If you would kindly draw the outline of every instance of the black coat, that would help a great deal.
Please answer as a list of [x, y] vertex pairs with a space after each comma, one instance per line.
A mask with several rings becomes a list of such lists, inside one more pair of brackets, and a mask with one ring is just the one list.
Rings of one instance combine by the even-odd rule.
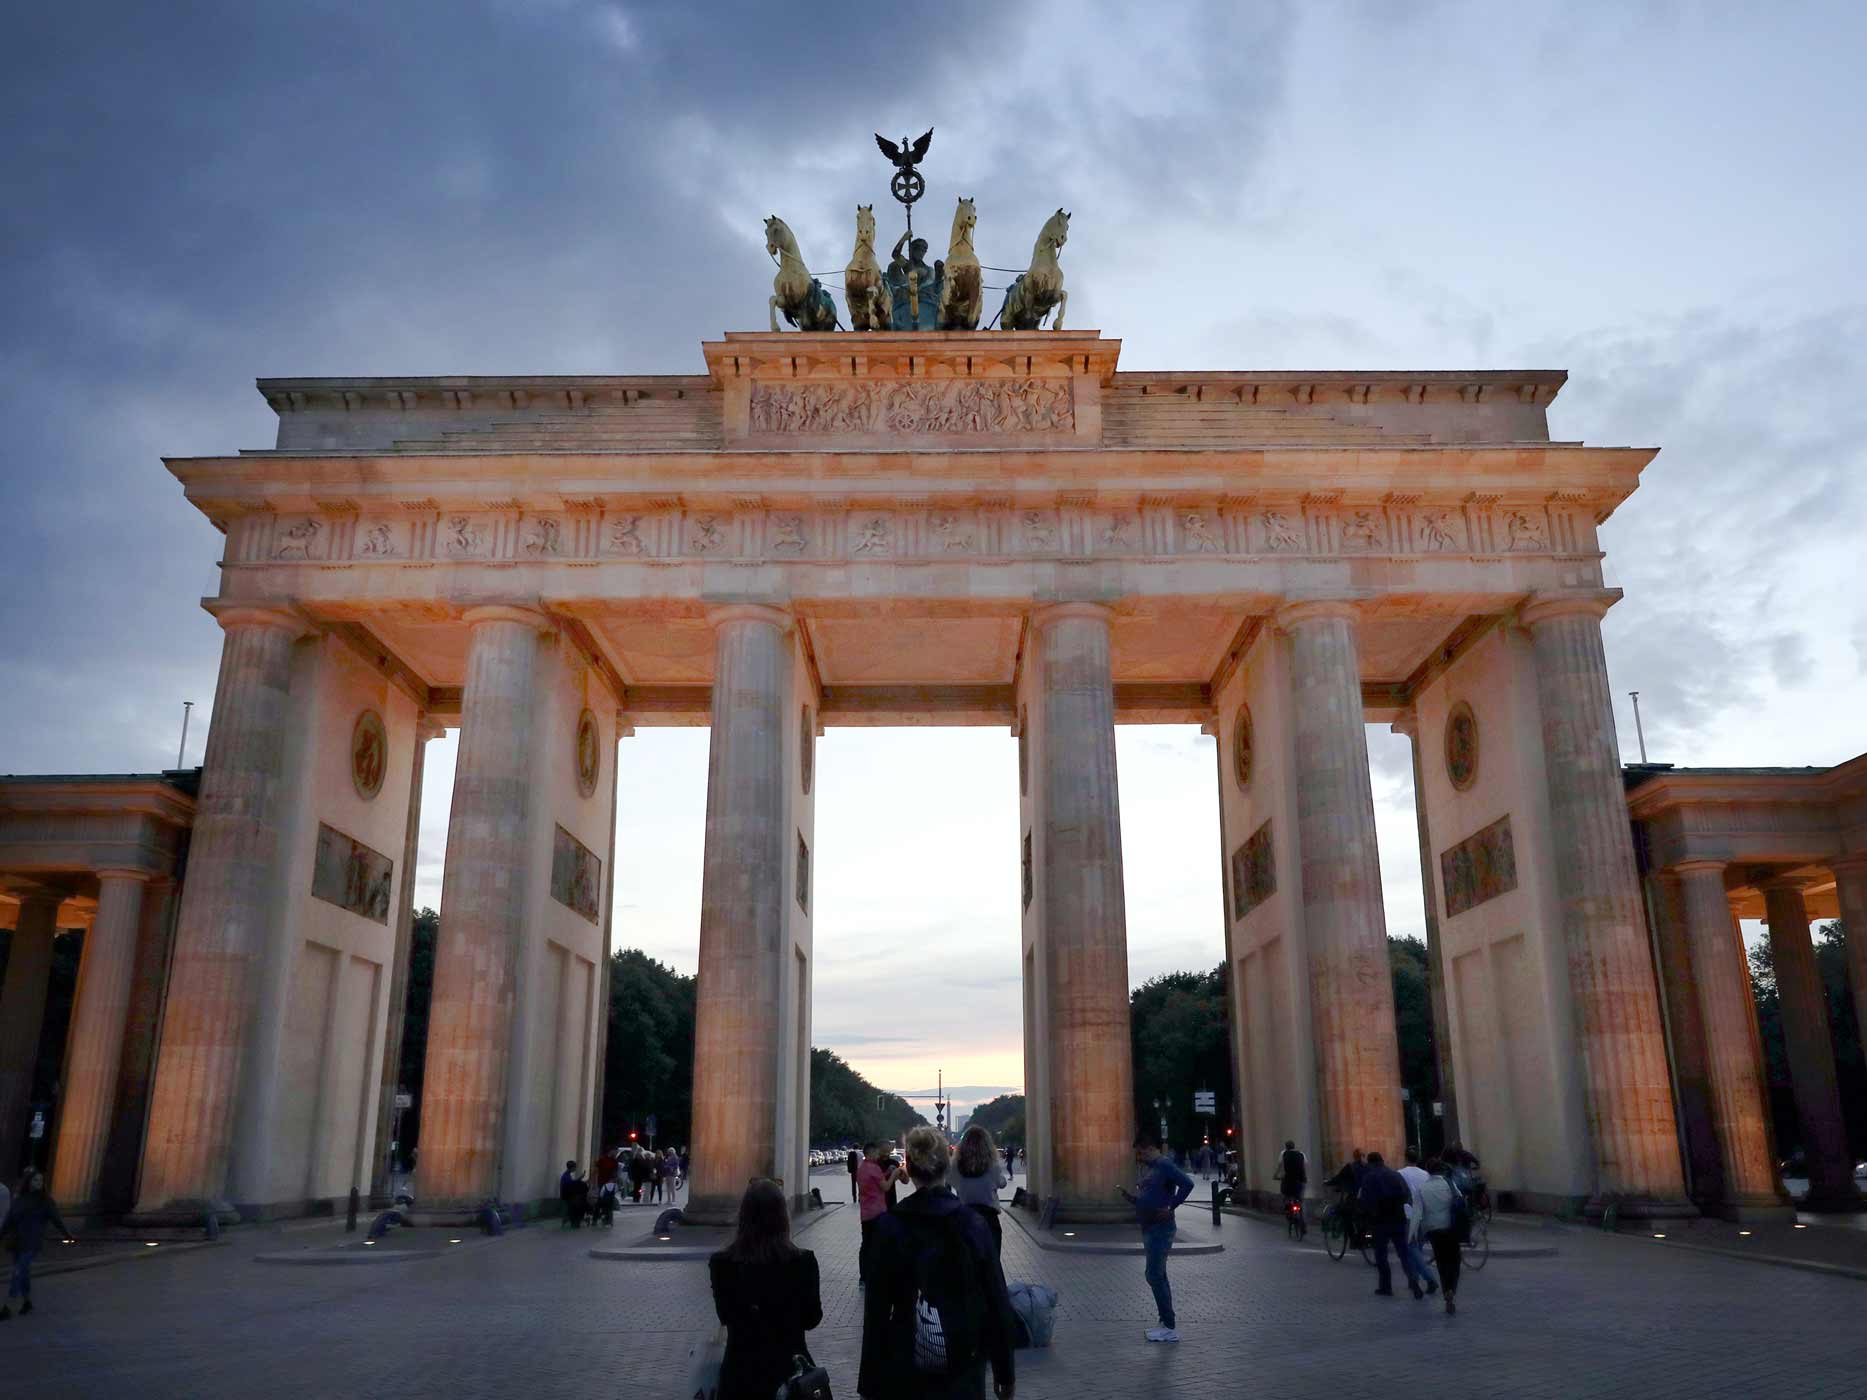
[[917, 1371], [913, 1365], [914, 1307], [914, 1260], [921, 1233], [946, 1226], [955, 1233], [970, 1284], [984, 1298], [982, 1346], [996, 1380], [1003, 1383], [1014, 1380], [1012, 1350], [1015, 1325], [996, 1248], [979, 1213], [960, 1202], [949, 1187], [920, 1188], [875, 1222], [864, 1302], [864, 1326], [858, 1391], [870, 1400], [928, 1400], [979, 1394], [976, 1377], [934, 1378]]
[[770, 1400], [777, 1388], [794, 1373], [793, 1359], [808, 1352], [804, 1335], [822, 1321], [818, 1265], [813, 1252], [799, 1249], [792, 1258], [765, 1263], [746, 1263], [728, 1257], [724, 1250], [712, 1256], [709, 1267], [716, 1312], [729, 1333], [718, 1394], [719, 1400]]

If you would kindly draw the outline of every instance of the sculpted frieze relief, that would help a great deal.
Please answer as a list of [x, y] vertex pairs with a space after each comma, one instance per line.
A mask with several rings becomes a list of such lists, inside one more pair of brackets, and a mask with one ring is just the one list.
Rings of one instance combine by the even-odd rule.
[[752, 433], [821, 436], [883, 434], [985, 435], [1075, 431], [1073, 393], [1069, 380], [1016, 379], [1012, 380], [955, 380], [869, 381], [853, 383], [755, 383], [750, 390], [748, 421]]
[[1376, 505], [1246, 502], [1178, 503], [1144, 498], [1137, 507], [1093, 509], [1082, 503], [1036, 508], [1000, 503], [966, 507], [689, 510], [668, 507], [608, 512], [443, 511], [391, 517], [311, 514], [253, 517], [254, 525], [240, 527], [235, 547], [241, 563], [410, 564], [491, 561], [534, 563], [641, 559], [930, 560], [1032, 556], [1079, 558], [1415, 557], [1593, 553], [1586, 506], [1423, 504]]

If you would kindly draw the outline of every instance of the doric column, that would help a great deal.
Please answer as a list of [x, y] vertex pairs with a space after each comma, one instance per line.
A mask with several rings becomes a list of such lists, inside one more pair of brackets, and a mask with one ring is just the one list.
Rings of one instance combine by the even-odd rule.
[[1053, 1188], [1063, 1218], [1082, 1219], [1108, 1215], [1117, 1206], [1112, 1187], [1132, 1174], [1133, 1107], [1124, 885], [1116, 761], [1109, 608], [1097, 604], [1065, 603], [1044, 608], [1032, 618], [1042, 720], [1032, 779], [1041, 792], [1041, 853], [1035, 878], [1041, 881], [1048, 984]]
[[79, 975], [69, 1031], [51, 1186], [53, 1197], [74, 1210], [93, 1203], [112, 1121], [123, 1042], [139, 938], [144, 890], [150, 874], [139, 870], [100, 870], [97, 912], [83, 942]]
[[1411, 710], [1391, 725], [1394, 731], [1409, 737], [1420, 859], [1428, 965], [1428, 986], [1435, 1042], [1439, 1094], [1442, 1105], [1442, 1130], [1446, 1143], [1460, 1141], [1448, 1002], [1446, 993], [1438, 917], [1438, 903], [1435, 858], [1426, 803], [1417, 715]]
[[1840, 919], [1846, 944], [1851, 991], [1858, 1024], [1867, 1024], [1867, 854], [1833, 861], [1831, 867], [1836, 880]]
[[1725, 1207], [1743, 1217], [1780, 1211], [1789, 1204], [1777, 1175], [1769, 1128], [1769, 1107], [1758, 1025], [1745, 950], [1731, 917], [1721, 862], [1687, 861], [1672, 868], [1679, 882], [1679, 909], [1687, 938], [1703, 1033], [1707, 1088], [1722, 1173], [1722, 1191]]
[[1808, 1164], [1810, 1209], [1857, 1209], [1862, 1201], [1853, 1183], [1852, 1165], [1838, 1091], [1830, 1028], [1812, 943], [1801, 878], [1770, 878], [1762, 883], [1785, 1047], [1789, 1063], [1801, 1145]]
[[281, 610], [230, 607], [217, 613], [225, 638], [176, 935], [144, 1152], [138, 1211], [195, 1214], [207, 1203], [226, 1211], [231, 1140], [244, 1066], [255, 970], [278, 924], [277, 886], [282, 798], [280, 790], [294, 643], [304, 630], [301, 620]]
[[1617, 594], [1588, 593], [1537, 598], [1521, 611], [1531, 635], [1540, 712], [1557, 887], [1584, 1078], [1585, 1102], [1597, 1168], [1597, 1198], [1684, 1207], [1683, 1183], [1662, 1022], [1640, 902], [1599, 622]]
[[1675, 1097], [1675, 1106], [1691, 1197], [1703, 1209], [1715, 1208], [1724, 1198], [1723, 1170], [1709, 1084], [1708, 1051], [1685, 916], [1681, 880], [1676, 870], [1649, 871], [1646, 882], [1652, 931], [1651, 943], [1661, 986]]
[[1278, 611], [1275, 624], [1289, 637], [1295, 772], [1304, 939], [1309, 968], [1312, 1030], [1317, 1066], [1321, 1159], [1342, 1162], [1355, 1149], [1378, 1150], [1397, 1161], [1405, 1141], [1401, 1107], [1397, 1039], [1358, 661], [1355, 608], [1344, 602], [1301, 602]]
[[424, 716], [417, 716], [413, 746], [411, 778], [401, 867], [402, 875], [395, 947], [391, 969], [374, 1149], [375, 1161], [371, 1169], [371, 1196], [386, 1199], [391, 1188], [390, 1149], [395, 1122], [394, 1099], [400, 1088], [408, 979], [412, 949], [415, 881], [427, 742], [444, 734], [445, 728]]
[[749, 1177], [782, 1175], [776, 1161], [781, 1001], [786, 929], [784, 863], [789, 847], [784, 756], [790, 693], [789, 614], [771, 607], [743, 605], [716, 608], [707, 615], [716, 637], [696, 1004], [690, 1217], [705, 1221], [732, 1219]]
[[43, 1021], [60, 899], [59, 895], [27, 895], [21, 902], [5, 969], [5, 983], [0, 989], [0, 1175], [11, 1182], [17, 1176], [28, 1131], [31, 1089]]
[[508, 1105], [508, 1063], [531, 861], [532, 743], [540, 636], [549, 623], [541, 613], [519, 607], [485, 606], [467, 610], [468, 656], [445, 865], [423, 1091], [420, 1180], [424, 1204], [472, 1205], [500, 1193], [503, 1132]]

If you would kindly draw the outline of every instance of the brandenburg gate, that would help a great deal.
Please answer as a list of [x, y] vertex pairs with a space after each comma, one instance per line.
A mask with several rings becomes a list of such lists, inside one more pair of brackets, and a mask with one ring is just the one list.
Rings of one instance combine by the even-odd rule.
[[[168, 463], [192, 503], [226, 534], [215, 614], [226, 638], [152, 1085], [138, 1197], [140, 1213], [280, 1210], [368, 1183], [394, 1078], [424, 741], [460, 729], [428, 1049], [419, 1187], [424, 1206], [553, 1197], [558, 1166], [597, 1146], [617, 806], [658, 800], [630, 781], [623, 737], [641, 725], [710, 725], [695, 1077], [693, 1215], [718, 1216], [756, 1173], [805, 1183], [813, 941], [813, 749], [828, 726], [1002, 725], [1020, 814], [1023, 992], [1032, 1189], [1070, 1219], [1108, 1213], [1132, 1138], [1125, 913], [1114, 726], [1196, 722], [1218, 737], [1226, 944], [1248, 1185], [1290, 1136], [1323, 1162], [1403, 1144], [1400, 1092], [1365, 725], [1385, 721], [1413, 736], [1438, 966], [1468, 1140], [1512, 1144], [1488, 1156], [1495, 1185], [1532, 1204], [1671, 1210], [1685, 1200], [1666, 1042], [1629, 833], [1599, 626], [1610, 605], [1596, 529], [1634, 488], [1652, 450], [1551, 441], [1546, 418], [1561, 372], [1120, 372], [1119, 342], [1088, 330], [727, 334], [694, 376], [262, 380], [280, 425], [273, 449]], [[878, 773], [871, 801], [907, 803]]]

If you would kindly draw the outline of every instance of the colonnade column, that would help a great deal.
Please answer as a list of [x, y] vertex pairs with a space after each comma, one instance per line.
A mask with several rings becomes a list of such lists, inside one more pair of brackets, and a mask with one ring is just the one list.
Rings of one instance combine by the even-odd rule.
[[484, 606], [468, 610], [469, 646], [448, 838], [424, 1081], [421, 1170], [424, 1204], [472, 1205], [499, 1193], [513, 1019], [530, 870], [532, 763], [538, 653], [547, 618], [525, 607]]
[[789, 847], [785, 746], [791, 689], [788, 614], [773, 607], [737, 604], [709, 612], [716, 640], [696, 1004], [689, 1218], [708, 1221], [732, 1219], [749, 1177], [784, 1175], [776, 1160], [780, 1077], [779, 1042], [786, 934], [784, 863]]
[[1851, 991], [1858, 1024], [1867, 1025], [1867, 854], [1834, 861], [1831, 868], [1836, 880], [1838, 905], [1846, 945]]
[[1663, 1027], [1636, 873], [1599, 621], [1618, 594], [1592, 592], [1534, 598], [1520, 614], [1531, 635], [1541, 721], [1557, 888], [1584, 1079], [1584, 1094], [1597, 1171], [1597, 1200], [1646, 1201], [1669, 1210], [1686, 1207]]
[[81, 1209], [93, 1202], [111, 1125], [141, 922], [143, 895], [150, 874], [139, 870], [99, 870], [98, 908], [84, 940], [70, 1028], [51, 1184], [52, 1195], [71, 1209]]
[[280, 791], [294, 643], [306, 629], [296, 616], [278, 609], [227, 608], [217, 614], [225, 636], [171, 967], [144, 1150], [138, 1213], [197, 1213], [206, 1205], [226, 1213], [232, 1137], [247, 1048], [254, 975], [277, 925], [276, 885], [283, 797]]
[[1304, 944], [1308, 962], [1322, 1160], [1333, 1165], [1357, 1149], [1382, 1152], [1397, 1161], [1405, 1142], [1400, 1093], [1397, 1036], [1374, 817], [1356, 636], [1357, 610], [1343, 601], [1291, 603], [1276, 614], [1276, 626], [1289, 637], [1296, 796]]
[[60, 898], [57, 894], [29, 895], [21, 900], [0, 993], [0, 1176], [9, 1181], [16, 1177], [28, 1128], [28, 1110], [47, 994]]
[[1731, 918], [1722, 862], [1694, 860], [1674, 866], [1680, 889], [1679, 908], [1685, 930], [1703, 1030], [1708, 1096], [1721, 1167], [1723, 1204], [1740, 1219], [1782, 1212], [1789, 1206], [1777, 1175], [1769, 1128], [1769, 1108], [1759, 1029], [1744, 947]]
[[1052, 1189], [1062, 1218], [1081, 1219], [1110, 1215], [1120, 1209], [1112, 1187], [1132, 1174], [1133, 1106], [1125, 900], [1114, 727], [1110, 610], [1099, 604], [1063, 603], [1040, 610], [1031, 628], [1039, 664], [1038, 702], [1042, 718], [1034, 778], [1041, 794], [1041, 856], [1036, 876], [1042, 883], [1051, 1060]]
[[1461, 1141], [1458, 1114], [1450, 1025], [1438, 915], [1438, 901], [1435, 858], [1427, 811], [1417, 714], [1410, 711], [1392, 725], [1393, 730], [1409, 738], [1420, 858], [1428, 966], [1428, 986], [1435, 1043], [1437, 1072], [1444, 1142], [1451, 1143]]
[[1789, 1062], [1801, 1144], [1808, 1163], [1809, 1204], [1812, 1209], [1855, 1209], [1862, 1203], [1854, 1182], [1838, 1089], [1830, 1030], [1802, 892], [1805, 881], [1795, 878], [1774, 878], [1762, 883], [1786, 1054]]

